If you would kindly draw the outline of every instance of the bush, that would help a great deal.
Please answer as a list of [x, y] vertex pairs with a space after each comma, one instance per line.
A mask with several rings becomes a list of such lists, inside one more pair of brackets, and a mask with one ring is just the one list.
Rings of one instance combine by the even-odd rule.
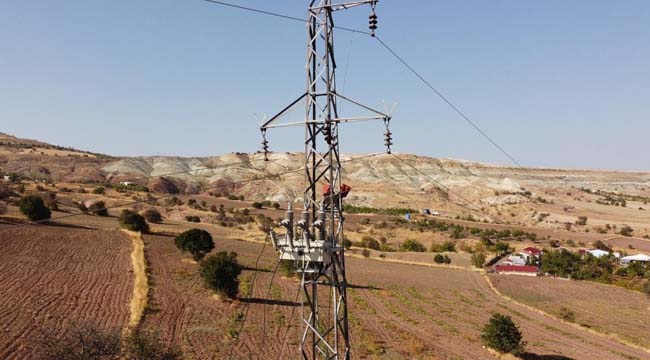
[[481, 268], [485, 265], [486, 259], [486, 257], [484, 253], [473, 253], [471, 257], [471, 262], [474, 267]]
[[149, 227], [144, 217], [135, 212], [128, 210], [123, 210], [119, 218], [119, 222], [121, 226], [125, 229], [133, 231], [137, 231], [143, 233], [149, 233]]
[[366, 248], [364, 248], [361, 253], [363, 257], [368, 258], [370, 255], [370, 251]]
[[181, 250], [190, 252], [195, 260], [200, 260], [209, 252], [214, 249], [214, 243], [211, 235], [207, 231], [199, 229], [192, 229], [184, 232], [177, 236], [175, 240], [176, 246]]
[[563, 306], [559, 310], [559, 314], [560, 318], [566, 321], [571, 322], [575, 322], [575, 313], [571, 310]]
[[495, 313], [483, 329], [481, 335], [481, 339], [486, 346], [503, 353], [511, 353], [516, 355], [524, 350], [525, 344], [522, 340], [522, 335], [517, 326], [509, 316], [498, 313]]
[[86, 210], [98, 216], [108, 216], [108, 211], [104, 202], [105, 201], [98, 201], [94, 203]]
[[161, 338], [158, 331], [154, 331], [141, 329], [138, 329], [130, 332], [124, 339], [124, 349], [123, 354], [125, 360], [178, 360], [182, 359], [180, 351], [176, 348], [167, 346]]
[[238, 263], [236, 253], [219, 252], [215, 255], [210, 256], [201, 262], [200, 267], [200, 274], [204, 281], [207, 287], [214, 290], [220, 294], [231, 298], [235, 298], [238, 292], [239, 284], [238, 278], [242, 271], [242, 266]]
[[145, 210], [140, 214], [150, 223], [161, 223], [163, 220], [162, 216], [159, 211], [153, 208], [150, 208]]
[[580, 216], [576, 222], [576, 225], [580, 225], [582, 226], [587, 225], [588, 219], [586, 216]]
[[38, 196], [32, 195], [21, 198], [19, 204], [19, 208], [22, 213], [27, 216], [30, 221], [39, 221], [49, 219], [51, 216], [51, 211], [45, 205], [42, 198]]
[[425, 252], [427, 250], [426, 249], [423, 244], [422, 244], [416, 240], [410, 239], [409, 239], [400, 245], [400, 250], [403, 251], [421, 252]]
[[444, 263], [444, 258], [442, 254], [436, 254], [433, 259], [434, 262], [438, 264], [440, 264]]
[[628, 237], [631, 237], [634, 230], [629, 226], [623, 226], [620, 230], [620, 235]]
[[73, 323], [66, 333], [62, 335], [58, 335], [53, 331], [47, 329], [43, 330], [40, 336], [35, 340], [34, 349], [35, 357], [42, 360], [78, 359], [89, 360], [120, 359], [121, 349], [120, 329], [101, 329], [95, 326], [87, 325], [80, 325]]
[[131, 331], [123, 337], [119, 328], [105, 329], [92, 325], [78, 325], [74, 323], [63, 336], [56, 335], [54, 331], [46, 330], [42, 331], [42, 335], [35, 340], [34, 349], [35, 357], [42, 360], [145, 360], [181, 360], [181, 353], [175, 348], [166, 346], [156, 331], [137, 329]]
[[199, 216], [195, 216], [190, 215], [186, 216], [185, 217], [186, 221], [191, 222], [200, 223], [201, 221]]
[[381, 246], [379, 242], [373, 238], [369, 236], [364, 236], [360, 244], [361, 247], [367, 248], [375, 250], [379, 250]]
[[261, 209], [263, 208], [263, 204], [259, 202], [254, 202], [250, 205], [254, 208], [257, 209]]
[[94, 194], [105, 194], [105, 188], [101, 186], [94, 188], [92, 192]]
[[441, 244], [435, 244], [437, 243], [432, 244], [431, 248], [431, 252], [456, 252], [456, 247], [454, 242], [450, 241], [446, 241]]
[[277, 210], [280, 209], [280, 204], [277, 202], [276, 202], [272, 204], [272, 207]]

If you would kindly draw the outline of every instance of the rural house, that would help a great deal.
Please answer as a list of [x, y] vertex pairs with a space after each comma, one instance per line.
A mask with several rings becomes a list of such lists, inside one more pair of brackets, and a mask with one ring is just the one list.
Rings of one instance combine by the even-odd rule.
[[647, 263], [650, 262], [650, 256], [643, 254], [635, 254], [637, 255], [627, 256], [620, 259], [620, 263], [624, 265], [629, 265], [630, 263], [637, 262]]

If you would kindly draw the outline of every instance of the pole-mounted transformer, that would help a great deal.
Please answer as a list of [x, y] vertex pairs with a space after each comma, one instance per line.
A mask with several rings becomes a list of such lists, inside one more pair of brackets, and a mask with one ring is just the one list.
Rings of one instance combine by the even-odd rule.
[[[261, 125], [263, 152], [268, 159], [269, 149], [266, 134], [268, 129], [282, 127], [305, 126], [305, 184], [303, 201], [299, 219], [295, 219], [293, 204], [289, 203], [285, 219], [278, 224], [283, 230], [283, 236], [270, 231], [271, 243], [280, 253], [280, 259], [295, 262], [297, 270], [302, 274], [301, 286], [303, 295], [302, 316], [302, 332], [299, 351], [303, 359], [350, 359], [350, 350], [343, 228], [344, 221], [342, 201], [351, 188], [341, 182], [341, 162], [339, 150], [339, 125], [343, 123], [374, 120], [383, 120], [386, 127], [385, 145], [389, 154], [393, 136], [388, 128], [391, 117], [336, 92], [336, 62], [334, 57], [333, 16], [335, 12], [363, 5], [370, 5], [369, 28], [373, 37], [377, 27], [376, 0], [357, 1], [333, 4], [331, 0], [312, 0], [308, 8], [307, 32], [308, 36], [306, 73], [307, 77], [307, 88], [305, 92], [276, 115]], [[303, 101], [306, 103], [304, 120], [279, 123], [287, 113]], [[348, 118], [339, 116], [338, 106], [339, 102], [347, 102], [368, 114]], [[318, 293], [324, 291], [326, 296]]]

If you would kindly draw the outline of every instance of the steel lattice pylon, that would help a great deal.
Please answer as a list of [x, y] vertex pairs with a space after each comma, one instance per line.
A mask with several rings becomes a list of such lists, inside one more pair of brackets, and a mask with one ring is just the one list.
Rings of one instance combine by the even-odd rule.
[[[373, 32], [376, 27], [376, 17], [374, 10], [377, 0], [358, 1], [335, 4], [330, 0], [312, 0], [308, 8], [307, 30], [308, 34], [306, 74], [307, 78], [307, 91], [275, 116], [261, 125], [265, 156], [268, 152], [267, 129], [294, 126], [305, 126], [305, 183], [302, 214], [299, 221], [295, 221], [291, 201], [288, 207], [287, 216], [280, 224], [287, 232], [280, 238], [272, 231], [270, 235], [274, 246], [281, 254], [281, 260], [295, 261], [302, 276], [301, 286], [303, 295], [302, 316], [303, 330], [300, 345], [300, 352], [303, 359], [350, 359], [350, 343], [348, 322], [347, 289], [343, 240], [343, 226], [342, 199], [341, 163], [339, 151], [339, 124], [356, 121], [383, 120], [387, 127], [391, 117], [336, 92], [336, 62], [334, 56], [334, 34], [333, 13], [361, 5], [371, 5], [370, 28]], [[342, 100], [369, 112], [368, 116], [344, 118], [339, 116], [338, 105]], [[302, 121], [279, 123], [281, 119], [293, 108], [306, 102], [305, 117]], [[327, 301], [322, 303], [318, 290], [326, 290]], [[386, 145], [390, 152], [390, 132], [387, 131]]]

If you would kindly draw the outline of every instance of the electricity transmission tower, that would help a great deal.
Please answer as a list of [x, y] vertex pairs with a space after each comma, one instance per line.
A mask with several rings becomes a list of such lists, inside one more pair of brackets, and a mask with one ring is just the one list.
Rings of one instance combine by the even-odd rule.
[[[286, 218], [279, 224], [286, 231], [282, 237], [271, 231], [273, 245], [280, 253], [281, 260], [293, 261], [302, 276], [302, 332], [299, 350], [303, 359], [350, 359], [350, 343], [348, 317], [346, 272], [343, 241], [343, 225], [344, 221], [342, 201], [350, 189], [341, 182], [341, 162], [339, 150], [339, 125], [343, 123], [374, 120], [383, 120], [386, 126], [385, 145], [390, 154], [391, 134], [388, 128], [391, 117], [338, 93], [336, 87], [336, 63], [334, 55], [334, 28], [333, 15], [339, 11], [363, 5], [370, 5], [369, 27], [372, 37], [377, 26], [375, 11], [377, 0], [355, 1], [333, 4], [331, 0], [311, 0], [308, 8], [307, 31], [308, 35], [306, 73], [307, 77], [307, 90], [276, 115], [260, 126], [263, 138], [262, 146], [266, 157], [268, 153], [267, 129], [294, 126], [305, 126], [305, 161], [304, 170], [305, 182], [303, 208], [299, 219], [295, 222], [291, 202], [288, 207]], [[304, 120], [281, 122], [289, 112], [304, 101], [306, 105]], [[362, 116], [340, 117], [338, 107], [343, 101], [363, 112]]]

